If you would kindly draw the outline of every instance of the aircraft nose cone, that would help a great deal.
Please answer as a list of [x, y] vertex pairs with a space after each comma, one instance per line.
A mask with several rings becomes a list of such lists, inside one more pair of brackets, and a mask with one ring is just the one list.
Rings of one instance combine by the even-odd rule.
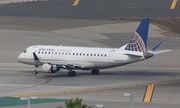
[[24, 57], [24, 54], [22, 52], [18, 57], [17, 59], [19, 63], [20, 62], [21, 62]]

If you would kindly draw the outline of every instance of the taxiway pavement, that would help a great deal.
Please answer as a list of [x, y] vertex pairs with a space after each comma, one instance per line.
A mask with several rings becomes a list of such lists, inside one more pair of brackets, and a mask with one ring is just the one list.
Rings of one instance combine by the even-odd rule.
[[179, 13], [180, 9], [179, 3], [177, 3], [177, 5], [175, 9], [174, 10], [170, 10], [171, 0], [119, 0], [110, 0], [112, 1], [106, 0], [89, 0], [91, 1], [84, 0], [80, 0], [79, 4], [76, 6], [71, 6], [74, 2], [74, 0], [49, 0], [46, 2], [28, 2], [12, 4], [5, 5], [1, 5], [0, 9], [1, 11], [0, 16], [16, 16], [37, 17], [47, 17], [51, 18], [54, 17], [58, 18], [79, 19], [100, 19], [117, 18], [122, 17], [120, 18], [135, 17], [180, 17]]

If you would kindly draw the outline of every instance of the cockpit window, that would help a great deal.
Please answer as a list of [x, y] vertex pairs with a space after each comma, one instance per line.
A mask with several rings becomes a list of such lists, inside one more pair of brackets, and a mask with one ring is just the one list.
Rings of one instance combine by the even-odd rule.
[[26, 53], [26, 50], [22, 51], [25, 53]]

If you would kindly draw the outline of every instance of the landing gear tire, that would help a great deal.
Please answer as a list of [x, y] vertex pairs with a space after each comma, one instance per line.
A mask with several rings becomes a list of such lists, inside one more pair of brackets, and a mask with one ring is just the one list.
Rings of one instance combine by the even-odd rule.
[[92, 69], [91, 72], [92, 75], [99, 75], [99, 69]]
[[38, 74], [38, 71], [33, 71], [33, 74]]
[[68, 74], [69, 78], [70, 77], [76, 76], [76, 72], [74, 71], [69, 71]]
[[34, 68], [33, 74], [38, 74], [37, 68], [39, 67], [35, 65]]

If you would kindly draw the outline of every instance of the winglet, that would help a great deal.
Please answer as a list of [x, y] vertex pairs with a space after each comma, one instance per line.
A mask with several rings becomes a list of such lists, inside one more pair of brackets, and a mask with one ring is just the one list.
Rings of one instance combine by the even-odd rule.
[[40, 63], [40, 61], [36, 54], [35, 53], [34, 51], [33, 54], [33, 55], [35, 63]]
[[154, 52], [162, 43], [163, 42], [159, 42], [159, 43], [149, 50], [148, 53], [152, 53], [154, 55], [167, 52], [171, 51], [173, 50], [162, 50]]
[[151, 47], [151, 51], [155, 51], [162, 43], [163, 42], [160, 42], [152, 48]]
[[133, 51], [144, 52], [145, 52], [146, 44], [147, 46], [148, 32], [149, 28], [150, 18], [144, 18], [141, 22], [136, 30], [135, 34], [134, 35], [130, 40], [126, 47], [125, 46], [125, 50]]

